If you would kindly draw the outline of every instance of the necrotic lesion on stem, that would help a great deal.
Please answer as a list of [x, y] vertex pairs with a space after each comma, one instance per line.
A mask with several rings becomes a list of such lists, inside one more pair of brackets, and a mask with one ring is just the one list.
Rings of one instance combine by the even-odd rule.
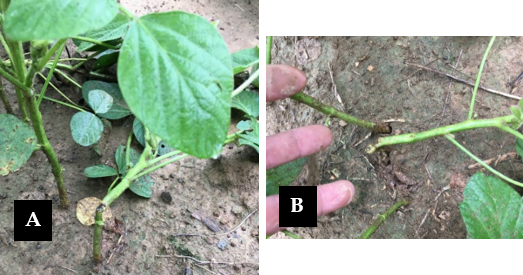
[[408, 203], [409, 202], [404, 199], [402, 199], [402, 200], [396, 203], [391, 207], [384, 213], [378, 216], [378, 217], [373, 223], [360, 237], [360, 239], [367, 239], [382, 225], [385, 220], [399, 208], [408, 204]]

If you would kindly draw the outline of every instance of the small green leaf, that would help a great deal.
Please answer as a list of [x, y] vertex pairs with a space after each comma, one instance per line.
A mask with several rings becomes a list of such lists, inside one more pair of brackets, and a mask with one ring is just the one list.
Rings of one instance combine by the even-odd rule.
[[518, 120], [522, 120], [522, 116], [520, 115], [522, 115], [520, 109], [518, 109], [518, 108], [514, 106], [510, 106], [509, 108], [512, 113]]
[[304, 157], [271, 169], [266, 171], [266, 196], [270, 196], [272, 195], [279, 194], [279, 186], [288, 186], [297, 178], [304, 166], [307, 160], [307, 157]]
[[244, 130], [246, 131], [252, 129], [251, 122], [252, 121], [243, 121], [243, 120], [239, 122], [236, 126], [239, 130]]
[[95, 115], [89, 112], [77, 112], [72, 118], [70, 124], [71, 131], [73, 139], [79, 144], [83, 146], [88, 146], [93, 144], [97, 142], [100, 138], [102, 134], [103, 130], [103, 125], [101, 120]]
[[464, 200], [459, 207], [468, 232], [468, 236], [472, 238], [487, 238], [491, 239], [510, 238], [523, 238], [523, 201], [521, 196], [509, 185], [496, 177], [487, 176], [479, 171], [471, 177], [464, 191]]
[[89, 90], [89, 95], [88, 100], [89, 98], [89, 104], [95, 113], [99, 114], [103, 114], [109, 111], [113, 104], [113, 100], [112, 96], [105, 92], [101, 90], [91, 90], [90, 92]]
[[[101, 28], [87, 32], [83, 37], [92, 39], [103, 42], [114, 40], [120, 38], [124, 35], [128, 28], [130, 21], [125, 15], [121, 14], [117, 14], [111, 22]], [[77, 51], [94, 51], [91, 49], [95, 44], [89, 42], [81, 41], [79, 42]]]
[[258, 46], [254, 46], [256, 47], [246, 49], [236, 52], [231, 55], [232, 59], [233, 69], [233, 73], [236, 74], [254, 65], [259, 63], [259, 50]]
[[518, 154], [522, 159], [523, 157], [523, 140], [519, 138], [517, 138], [516, 145], [516, 150]]
[[142, 197], [146, 198], [150, 198], [152, 195], [152, 187], [154, 183], [153, 179], [148, 175], [145, 175], [131, 182], [129, 189], [136, 194]]
[[221, 151], [230, 122], [230, 98], [233, 88], [233, 77], [231, 67], [231, 58], [226, 45], [219, 33], [210, 23], [200, 16], [179, 11], [165, 12], [146, 15], [132, 22], [122, 45], [117, 69], [119, 82], [125, 101], [136, 116], [151, 132], [179, 150], [200, 158], [216, 157]]
[[119, 51], [113, 50], [114, 49], [109, 49], [99, 54], [96, 58], [96, 62], [94, 65], [92, 70], [98, 70], [102, 69], [107, 68], [117, 63], [117, 62], [119, 55]]
[[259, 123], [254, 119], [251, 120], [251, 125], [253, 130], [239, 135], [240, 137], [238, 140], [239, 144], [241, 145], [245, 144], [250, 146], [257, 150], [259, 153]]
[[[252, 82], [252, 86], [253, 85], [257, 87], [259, 87], [259, 77], [258, 77]], [[259, 70], [259, 64], [260, 63], [256, 64], [252, 67], [251, 72], [255, 72], [255, 71]]]
[[[127, 173], [128, 169], [127, 165], [126, 164], [126, 146], [120, 145], [117, 149], [116, 153], [115, 154], [115, 158], [117, 165], [119, 173], [123, 176]], [[134, 166], [139, 160], [140, 156], [134, 149], [130, 148], [130, 152], [129, 159], [130, 163]]]
[[84, 175], [89, 178], [96, 178], [114, 176], [118, 175], [117, 171], [113, 168], [109, 166], [102, 164], [100, 165], [92, 166], [85, 169], [84, 171]]
[[37, 139], [32, 128], [27, 124], [23, 122], [14, 116], [9, 114], [0, 114], [0, 175], [4, 176], [10, 173], [10, 172], [18, 170], [21, 166], [27, 162], [34, 150], [34, 148], [37, 143]]
[[41, 40], [51, 40], [65, 38], [78, 35], [86, 32], [90, 30], [100, 28], [108, 24], [116, 15], [118, 11], [118, 4], [112, 0], [92, 0], [88, 1], [68, 0], [17, 0], [11, 2], [6, 12], [3, 24], [5, 33], [9, 39], [18, 41]]
[[518, 103], [519, 108], [520, 112], [523, 112], [523, 99], [521, 99]]
[[233, 98], [232, 101], [231, 107], [238, 109], [246, 113], [247, 117], [253, 118], [257, 118], [259, 115], [259, 94], [246, 90]]
[[143, 125], [136, 117], [133, 122], [133, 132], [137, 140], [141, 145], [145, 147], [145, 139], [144, 134], [145, 136], [145, 130]]
[[176, 149], [170, 146], [162, 140], [158, 144], [158, 154], [159, 156], [175, 151]]
[[92, 90], [101, 90], [107, 93], [112, 96], [113, 100], [113, 104], [108, 112], [98, 115], [108, 119], [119, 119], [127, 116], [131, 114], [131, 112], [127, 106], [120, 91], [118, 84], [114, 83], [109, 83], [101, 81], [92, 80], [84, 82], [82, 86], [82, 94], [84, 98], [87, 102], [90, 102], [89, 97], [89, 92]]

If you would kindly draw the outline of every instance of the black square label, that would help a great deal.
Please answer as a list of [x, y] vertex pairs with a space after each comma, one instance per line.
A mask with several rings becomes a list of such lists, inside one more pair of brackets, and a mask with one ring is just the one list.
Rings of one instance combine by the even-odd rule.
[[14, 241], [52, 241], [52, 200], [14, 200]]
[[317, 227], [317, 186], [279, 186], [279, 227]]

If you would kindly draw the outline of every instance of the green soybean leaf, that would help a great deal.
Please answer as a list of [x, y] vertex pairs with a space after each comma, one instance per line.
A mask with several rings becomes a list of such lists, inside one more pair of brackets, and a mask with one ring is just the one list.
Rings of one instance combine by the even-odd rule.
[[519, 156], [523, 158], [523, 140], [518, 138], [517, 137], [516, 146], [516, 150]]
[[307, 160], [307, 157], [304, 157], [271, 169], [266, 171], [266, 196], [274, 195], [279, 193], [279, 186], [289, 186], [297, 177], [300, 173], [304, 166]]
[[[251, 72], [255, 72], [255, 71], [259, 70], [259, 63], [254, 65], [253, 66], [251, 70]], [[254, 86], [259, 87], [259, 77], [257, 77], [252, 83]]]
[[145, 147], [145, 139], [144, 134], [145, 136], [145, 130], [143, 125], [136, 117], [133, 122], [133, 132], [136, 138], [141, 145]]
[[41, 40], [51, 40], [65, 38], [78, 35], [87, 31], [100, 28], [108, 24], [116, 15], [118, 11], [118, 4], [113, 0], [92, 0], [88, 1], [68, 0], [17, 0], [11, 2], [6, 12], [3, 24], [5, 33], [8, 38], [18, 41]]
[[77, 112], [72, 118], [70, 124], [71, 131], [73, 139], [79, 144], [83, 146], [88, 146], [98, 142], [103, 132], [103, 124], [101, 120], [95, 115], [89, 112]]
[[117, 62], [119, 55], [119, 51], [113, 50], [114, 49], [109, 49], [99, 54], [96, 58], [96, 62], [94, 65], [92, 70], [98, 70], [102, 69], [107, 68], [117, 63]]
[[149, 198], [152, 196], [152, 187], [154, 183], [153, 179], [148, 175], [145, 175], [131, 182], [129, 189], [136, 194], [142, 197]]
[[239, 130], [248, 130], [252, 129], [251, 122], [252, 121], [243, 121], [243, 120], [239, 122], [236, 126]]
[[162, 141], [159, 142], [158, 147], [158, 154], [159, 156], [175, 151], [176, 149], [170, 146], [162, 140]]
[[[128, 169], [127, 170], [126, 159], [126, 146], [120, 145], [117, 149], [115, 156], [115, 158], [117, 165], [119, 173], [123, 176], [127, 173]], [[134, 149], [130, 148], [129, 160], [130, 162], [133, 166], [139, 161], [140, 155]]]
[[232, 101], [231, 107], [238, 109], [246, 113], [247, 117], [252, 118], [257, 118], [259, 115], [259, 95], [256, 93], [247, 90], [242, 92], [238, 95], [233, 98]]
[[496, 177], [488, 176], [480, 172], [478, 172], [471, 177], [464, 191], [464, 200], [459, 207], [468, 232], [468, 236], [472, 238], [488, 238], [492, 239], [507, 238], [523, 238], [523, 199], [511, 186]]
[[254, 65], [259, 63], [259, 50], [258, 46], [255, 46], [255, 47], [239, 51], [232, 54], [233, 73], [236, 74]]
[[259, 152], [259, 123], [254, 119], [251, 120], [251, 125], [253, 130], [239, 135], [240, 137], [238, 140], [239, 144], [241, 145], [245, 144], [251, 146]]
[[512, 113], [518, 120], [522, 120], [522, 116], [521, 112], [519, 108], [514, 106], [513, 106], [509, 107], [509, 108]]
[[[87, 32], [85, 35], [81, 35], [84, 37], [96, 40], [103, 42], [114, 40], [120, 38], [124, 35], [128, 28], [130, 21], [125, 15], [121, 14], [117, 14], [111, 22], [101, 28]], [[96, 45], [89, 42], [79, 41], [78, 45], [78, 51], [93, 51], [92, 47]]]
[[33, 152], [34, 148], [37, 143], [37, 139], [32, 128], [27, 124], [23, 122], [14, 116], [9, 114], [0, 114], [0, 175], [4, 176], [8, 174], [12, 171], [18, 170], [21, 166], [27, 162]]
[[226, 136], [230, 120], [230, 98], [233, 88], [233, 77], [231, 67], [231, 58], [226, 45], [219, 33], [212, 25], [200, 16], [179, 11], [146, 15], [132, 22], [122, 45], [118, 65], [118, 77], [123, 96], [133, 113], [148, 129], [170, 145], [191, 155], [201, 158], [215, 157], [219, 154]]
[[99, 116], [109, 119], [119, 119], [127, 116], [131, 114], [131, 112], [127, 106], [124, 100], [120, 90], [117, 83], [109, 83], [101, 81], [91, 80], [93, 81], [86, 81], [82, 86], [82, 92], [84, 99], [88, 102], [90, 102], [89, 95], [90, 90], [101, 90], [107, 93], [112, 96], [113, 100], [113, 104], [110, 109], [107, 113], [99, 114]]
[[98, 178], [103, 177], [114, 176], [118, 175], [117, 171], [112, 167], [102, 164], [100, 165], [92, 166], [85, 169], [84, 171], [84, 175], [89, 178]]
[[91, 90], [90, 92], [89, 90], [89, 95], [88, 100], [89, 98], [89, 104], [95, 113], [100, 114], [98, 115], [103, 114], [109, 111], [113, 104], [113, 100], [112, 96], [105, 92], [101, 90]]

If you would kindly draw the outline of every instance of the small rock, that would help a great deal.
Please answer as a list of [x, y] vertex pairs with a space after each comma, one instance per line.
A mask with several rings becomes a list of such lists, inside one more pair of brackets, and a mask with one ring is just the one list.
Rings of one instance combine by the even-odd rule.
[[374, 67], [371, 65], [370, 64], [367, 68], [368, 71], [371, 72], [373, 71]]
[[185, 183], [183, 179], [182, 178], [178, 178], [177, 180], [180, 184], [184, 184]]
[[168, 203], [168, 204], [172, 202], [172, 197], [169, 192], [164, 191], [164, 192], [161, 193], [160, 197], [164, 202]]
[[223, 238], [218, 241], [217, 247], [223, 251], [227, 246], [229, 244], [229, 240], [225, 239], [227, 238]]
[[6, 199], [8, 196], [7, 192], [2, 192], [4, 193], [0, 193], [0, 199]]
[[216, 209], [213, 213], [213, 214], [215, 217], [219, 217], [220, 215], [219, 211], [217, 210]]
[[243, 210], [241, 206], [237, 205], [233, 205], [231, 211], [235, 214], [241, 214], [242, 210]]

